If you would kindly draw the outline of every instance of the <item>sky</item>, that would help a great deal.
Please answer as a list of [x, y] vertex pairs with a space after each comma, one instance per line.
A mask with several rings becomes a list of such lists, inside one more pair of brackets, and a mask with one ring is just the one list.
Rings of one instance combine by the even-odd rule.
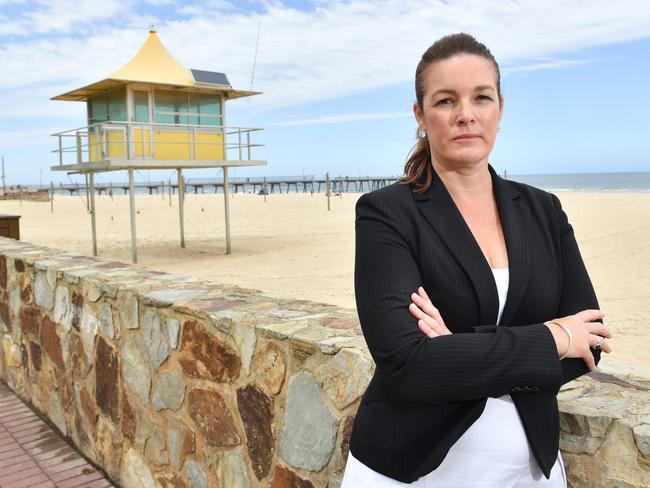
[[[236, 169], [230, 176], [298, 176], [303, 175], [380, 176], [401, 175], [407, 154], [415, 142], [416, 124], [412, 114], [414, 69], [425, 49], [443, 34], [469, 32], [491, 49], [501, 67], [505, 108], [501, 130], [489, 161], [498, 171], [519, 174], [650, 171], [650, 3], [645, 0], [550, 0], [546, 1], [482, 0], [226, 1], [108, 0], [84, 2], [74, 1], [0, 0], [0, 155], [4, 156], [7, 182], [29, 184], [78, 181], [79, 177], [49, 170], [56, 162], [54, 132], [86, 126], [85, 103], [49, 100], [55, 95], [101, 80], [129, 61], [145, 40], [152, 24], [168, 50], [187, 68], [225, 72], [234, 88], [261, 91], [263, 95], [227, 102], [227, 125], [263, 128], [252, 141], [265, 146], [254, 150], [253, 158], [268, 160], [267, 166]], [[136, 179], [168, 180], [171, 170], [136, 173]], [[189, 177], [221, 177], [220, 169], [187, 171]], [[102, 181], [126, 181], [125, 174], [102, 175]]]

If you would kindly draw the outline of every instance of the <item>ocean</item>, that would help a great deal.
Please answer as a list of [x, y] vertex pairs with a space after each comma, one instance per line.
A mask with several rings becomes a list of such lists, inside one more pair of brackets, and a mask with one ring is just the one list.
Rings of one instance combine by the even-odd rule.
[[[548, 191], [559, 192], [650, 192], [650, 172], [613, 172], [609, 173], [579, 173], [528, 175], [507, 174], [506, 179], [528, 184]], [[266, 179], [268, 193], [305, 192], [325, 193], [324, 177], [294, 176], [276, 177], [270, 176]], [[397, 180], [397, 176], [383, 177], [351, 177], [343, 176], [342, 193], [366, 192]], [[238, 177], [229, 179], [231, 192], [260, 193], [262, 177]], [[221, 185], [221, 179], [189, 178], [185, 181], [187, 194], [200, 193], [215, 193], [214, 183]], [[149, 185], [154, 195], [164, 190], [166, 195], [169, 187], [161, 188], [162, 182], [137, 181], [136, 186], [136, 194], [150, 194]], [[123, 194], [128, 185], [122, 182], [112, 182], [115, 195]], [[337, 193], [339, 189], [338, 176], [332, 179], [332, 192]], [[101, 180], [96, 183], [106, 193], [109, 182]], [[70, 195], [69, 191], [55, 185], [56, 193]], [[78, 194], [85, 194], [84, 182], [79, 182]], [[218, 188], [217, 193], [222, 193], [222, 188]]]
[[594, 192], [650, 192], [650, 172], [627, 172], [613, 173], [590, 173], [530, 175], [507, 175], [507, 179], [528, 184], [549, 191]]

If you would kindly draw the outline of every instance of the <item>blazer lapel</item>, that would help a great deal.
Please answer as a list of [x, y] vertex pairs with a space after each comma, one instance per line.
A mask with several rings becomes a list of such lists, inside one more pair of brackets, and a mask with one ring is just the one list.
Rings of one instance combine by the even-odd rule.
[[509, 286], [505, 305], [499, 325], [510, 326], [525, 294], [528, 283], [530, 272], [531, 246], [529, 245], [531, 220], [529, 207], [519, 192], [508, 182], [499, 177], [491, 166], [489, 166], [496, 200], [499, 211], [507, 247], [509, 266]]
[[[434, 230], [469, 277], [475, 291], [480, 309], [480, 324], [496, 324], [499, 303], [495, 281], [488, 262], [461, 214], [443, 183], [434, 170], [432, 186], [424, 193], [412, 193], [421, 214]], [[529, 255], [526, 240], [530, 223], [529, 210], [518, 192], [496, 175], [494, 169], [489, 165], [496, 200], [506, 241], [509, 263], [509, 289], [501, 321], [501, 325], [510, 325], [524, 294], [529, 272]]]

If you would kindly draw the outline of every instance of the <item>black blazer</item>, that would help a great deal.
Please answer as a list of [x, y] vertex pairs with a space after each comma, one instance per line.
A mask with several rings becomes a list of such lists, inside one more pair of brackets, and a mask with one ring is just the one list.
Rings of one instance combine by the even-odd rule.
[[[361, 400], [351, 436], [350, 449], [354, 456], [373, 470], [407, 484], [438, 468], [451, 447], [483, 412], [487, 398], [510, 394], [523, 423], [529, 444], [544, 475], [548, 478], [559, 449], [559, 416], [556, 396], [561, 385], [590, 371], [581, 358], [559, 360], [553, 336], [543, 322], [599, 306], [567, 217], [555, 195], [524, 184], [503, 180], [489, 167], [508, 252], [509, 268], [509, 288], [500, 324], [495, 326], [498, 310], [497, 288], [490, 267], [472, 234], [441, 180], [435, 173], [432, 187], [424, 193], [414, 193], [412, 185], [394, 184], [363, 195], [356, 204], [355, 292], [359, 319], [370, 352], [376, 364], [375, 374]], [[411, 293], [416, 291], [422, 285], [453, 334], [430, 339], [422, 333], [408, 310]], [[592, 350], [597, 364], [601, 353]]]

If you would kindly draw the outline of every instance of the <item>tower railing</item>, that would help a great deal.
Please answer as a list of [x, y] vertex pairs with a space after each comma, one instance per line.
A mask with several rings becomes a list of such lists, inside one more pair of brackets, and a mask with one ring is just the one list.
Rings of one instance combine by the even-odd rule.
[[150, 122], [103, 121], [91, 125], [59, 132], [51, 135], [57, 138], [58, 147], [50, 152], [57, 155], [59, 165], [82, 164], [91, 164], [109, 160], [120, 161], [144, 161], [167, 160], [198, 161], [252, 161], [251, 148], [264, 146], [252, 142], [252, 133], [264, 129], [230, 126], [187, 124], [178, 124]]

